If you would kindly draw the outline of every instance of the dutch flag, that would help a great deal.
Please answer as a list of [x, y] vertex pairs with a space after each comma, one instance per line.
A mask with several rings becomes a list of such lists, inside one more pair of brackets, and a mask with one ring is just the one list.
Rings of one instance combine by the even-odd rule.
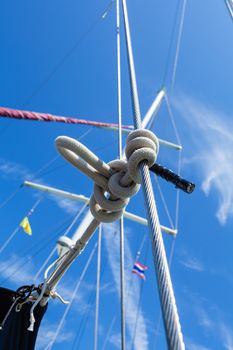
[[144, 280], [146, 279], [145, 275], [145, 271], [149, 268], [148, 267], [138, 262], [135, 262], [135, 263], [133, 267], [132, 273], [133, 273], [137, 275]]

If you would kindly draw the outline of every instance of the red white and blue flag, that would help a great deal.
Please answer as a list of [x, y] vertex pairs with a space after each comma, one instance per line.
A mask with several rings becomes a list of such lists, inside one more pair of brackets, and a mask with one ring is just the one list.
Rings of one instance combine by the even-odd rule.
[[149, 268], [148, 267], [138, 262], [135, 262], [133, 268], [132, 273], [133, 273], [137, 275], [141, 278], [145, 280], [146, 279], [145, 275], [145, 271]]

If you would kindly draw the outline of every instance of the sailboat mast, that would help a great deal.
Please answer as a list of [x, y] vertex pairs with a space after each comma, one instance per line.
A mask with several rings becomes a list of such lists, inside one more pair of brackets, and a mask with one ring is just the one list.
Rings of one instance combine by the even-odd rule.
[[[145, 162], [141, 162], [140, 167], [141, 179], [145, 203], [147, 210], [148, 220], [153, 248], [154, 265], [156, 273], [162, 311], [166, 333], [167, 343], [169, 350], [184, 350], [185, 348], [177, 309], [172, 284], [168, 264], [163, 241], [156, 207], [151, 180], [149, 173], [149, 168]], [[130, 84], [131, 88], [132, 104], [135, 130], [141, 128], [141, 117], [138, 94], [132, 47], [126, 0], [122, 0], [124, 20], [126, 36], [127, 51], [129, 67]]]

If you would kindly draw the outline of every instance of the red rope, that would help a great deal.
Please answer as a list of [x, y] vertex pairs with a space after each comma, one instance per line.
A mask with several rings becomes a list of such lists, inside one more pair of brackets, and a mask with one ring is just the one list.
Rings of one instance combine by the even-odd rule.
[[[17, 119], [21, 119], [38, 121], [53, 122], [59, 122], [71, 124], [76, 124], [91, 125], [97, 127], [102, 127], [106, 128], [113, 127], [118, 128], [118, 124], [109, 123], [92, 121], [67, 117], [53, 115], [45, 113], [41, 113], [28, 111], [18, 110], [2, 107], [0, 107], [0, 117], [12, 118]], [[122, 128], [125, 129], [133, 129], [133, 127], [128, 125], [123, 125]]]

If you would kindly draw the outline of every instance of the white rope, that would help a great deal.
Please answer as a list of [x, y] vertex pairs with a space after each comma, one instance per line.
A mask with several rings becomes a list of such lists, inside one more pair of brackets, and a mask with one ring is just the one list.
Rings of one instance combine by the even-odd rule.
[[30, 310], [30, 324], [28, 328], [29, 331], [33, 332], [34, 330], [34, 325], [36, 321], [34, 315], [34, 311], [36, 307], [42, 300], [47, 290], [47, 286], [48, 276], [49, 271], [62, 260], [64, 259], [65, 255], [69, 254], [68, 253], [67, 251], [65, 254], [57, 259], [49, 265], [44, 274], [44, 280], [42, 288], [39, 295], [38, 296], [32, 306]]
[[[67, 236], [70, 231], [80, 217], [83, 213], [87, 206], [87, 204], [86, 204], [80, 209], [77, 214], [72, 221], [63, 235], [63, 236]], [[56, 251], [56, 246], [55, 246], [40, 268], [36, 274], [34, 278], [34, 281], [36, 281], [39, 276], [46, 266], [55, 253]]]
[[[157, 213], [150, 180], [148, 166], [154, 165], [158, 150], [158, 140], [152, 132], [143, 129], [134, 131], [129, 134], [127, 139], [126, 154], [127, 161], [116, 160], [107, 164], [101, 160], [82, 144], [76, 140], [66, 137], [59, 137], [56, 141], [56, 145], [59, 151], [66, 159], [96, 182], [94, 188], [94, 193], [91, 198], [90, 203], [90, 208], [93, 215], [97, 220], [89, 225], [93, 225], [93, 229], [88, 230], [87, 238], [82, 238], [81, 245], [82, 250], [88, 240], [100, 222], [111, 222], [117, 219], [121, 216], [128, 201], [127, 197], [135, 193], [135, 184], [140, 182], [139, 170], [140, 164], [144, 164], [141, 178], [145, 189], [144, 193], [146, 200], [148, 212], [148, 219], [151, 230], [154, 249], [153, 250], [159, 288], [161, 293], [161, 301], [164, 314], [168, 341], [173, 345], [181, 346], [176, 349], [184, 349], [181, 331], [169, 272]], [[68, 264], [77, 255], [77, 251], [70, 251]], [[107, 190], [110, 195], [107, 199], [104, 194]], [[60, 268], [65, 271], [68, 266]], [[175, 333], [175, 337], [171, 336]], [[174, 350], [174, 347], [169, 348]]]
[[[95, 182], [94, 189], [94, 193], [91, 198], [89, 203], [91, 212], [97, 221], [106, 223], [114, 221], [121, 217], [128, 202], [130, 197], [137, 193], [140, 187], [139, 164], [143, 161], [147, 162], [148, 166], [152, 166], [156, 159], [159, 146], [157, 137], [149, 130], [142, 129], [136, 130], [130, 133], [127, 138], [126, 153], [127, 162], [122, 160], [114, 160], [107, 164], [93, 153], [86, 147], [76, 140], [64, 136], [56, 138], [56, 145], [59, 151], [69, 162], [88, 176]], [[108, 197], [104, 196], [106, 192], [110, 193]]]
[[181, 14], [180, 24], [178, 34], [177, 46], [176, 47], [174, 63], [173, 67], [171, 85], [171, 90], [173, 91], [174, 86], [175, 82], [177, 68], [179, 55], [180, 49], [181, 40], [182, 36], [185, 13], [186, 5], [186, 0], [183, 0], [183, 4]]
[[34, 281], [36, 281], [39, 276], [44, 269], [47, 265], [51, 258], [52, 258], [56, 251], [56, 247], [54, 247], [52, 251], [51, 251], [49, 255], [44, 262], [41, 267], [36, 274], [34, 278]]
[[61, 329], [62, 328], [65, 321], [67, 315], [71, 307], [75, 297], [77, 294], [81, 284], [86, 274], [88, 268], [91, 262], [97, 247], [97, 242], [92, 250], [87, 262], [86, 263], [81, 275], [76, 285], [72, 295], [71, 300], [69, 304], [66, 308], [64, 313], [54, 334], [52, 341], [51, 341], [46, 349], [47, 350], [51, 350]]

